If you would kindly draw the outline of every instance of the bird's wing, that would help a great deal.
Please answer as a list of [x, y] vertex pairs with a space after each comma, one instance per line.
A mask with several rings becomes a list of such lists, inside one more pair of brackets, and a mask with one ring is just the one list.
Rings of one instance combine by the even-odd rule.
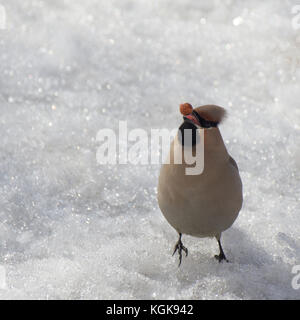
[[229, 162], [238, 170], [239, 170], [238, 167], [238, 166], [235, 160], [230, 156], [229, 157]]

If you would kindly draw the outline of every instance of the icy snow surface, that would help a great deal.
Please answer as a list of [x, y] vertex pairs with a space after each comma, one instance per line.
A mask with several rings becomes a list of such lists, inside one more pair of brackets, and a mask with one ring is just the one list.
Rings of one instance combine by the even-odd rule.
[[[300, 173], [300, 29], [293, 28], [291, 10], [297, 1], [221, 1], [75, 0], [0, 0], [6, 11], [6, 29], [0, 29], [0, 158], [0, 265], [6, 272], [6, 287], [0, 288], [0, 299], [126, 299], [259, 299], [300, 298], [300, 291], [292, 288], [292, 267], [300, 263]], [[159, 165], [139, 165], [100, 166], [96, 161], [98, 130], [105, 127], [117, 129], [119, 120], [127, 120], [129, 129], [174, 128], [182, 122], [177, 105], [187, 101], [195, 105], [213, 103], [226, 107], [229, 116], [220, 129], [229, 151], [238, 162], [244, 186], [244, 207], [233, 227], [223, 234], [224, 249], [232, 263], [218, 264], [213, 257], [219, 250], [214, 239], [200, 239], [184, 236], [183, 240], [190, 253], [178, 269], [177, 258], [170, 256], [178, 236], [164, 219], [157, 206], [156, 191]]]

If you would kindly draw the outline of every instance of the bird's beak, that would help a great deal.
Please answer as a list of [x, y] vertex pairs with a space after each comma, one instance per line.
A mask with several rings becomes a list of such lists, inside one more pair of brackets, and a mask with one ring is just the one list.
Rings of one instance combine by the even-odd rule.
[[189, 122], [196, 126], [197, 128], [201, 128], [201, 126], [198, 120], [193, 114], [188, 114], [190, 115], [186, 115], [183, 117], [184, 121]]

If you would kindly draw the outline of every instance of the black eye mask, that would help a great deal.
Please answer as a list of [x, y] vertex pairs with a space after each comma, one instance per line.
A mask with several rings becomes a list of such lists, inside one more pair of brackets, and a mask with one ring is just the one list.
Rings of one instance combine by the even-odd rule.
[[[178, 136], [180, 141], [182, 145], [194, 145], [198, 142], [199, 136], [197, 131], [197, 127], [193, 120], [185, 116], [183, 117], [184, 121], [180, 127], [179, 128], [180, 133]], [[219, 123], [220, 122], [215, 122], [206, 120], [199, 115], [195, 110], [191, 113], [197, 120], [197, 121], [201, 128], [206, 128], [217, 127]], [[186, 132], [185, 134], [185, 129], [190, 129]], [[185, 135], [187, 135], [186, 140], [184, 139]], [[191, 137], [188, 136], [191, 135]]]
[[[192, 114], [198, 121], [201, 127], [204, 128], [216, 127], [218, 126], [218, 122], [215, 122], [206, 120], [199, 115], [196, 111], [193, 111]], [[187, 118], [183, 117], [185, 121], [185, 119]]]

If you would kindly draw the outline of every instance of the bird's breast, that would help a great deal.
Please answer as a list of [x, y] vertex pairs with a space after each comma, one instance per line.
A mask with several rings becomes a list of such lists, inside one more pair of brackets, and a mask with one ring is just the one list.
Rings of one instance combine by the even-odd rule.
[[158, 203], [163, 214], [167, 220], [178, 232], [201, 237], [213, 236], [229, 228], [235, 220], [242, 205], [242, 185], [238, 170], [229, 162], [229, 156], [222, 161], [217, 158], [210, 159], [207, 154], [205, 158], [204, 170], [202, 174], [193, 176], [185, 174], [185, 164], [164, 164], [161, 169], [158, 187]]

